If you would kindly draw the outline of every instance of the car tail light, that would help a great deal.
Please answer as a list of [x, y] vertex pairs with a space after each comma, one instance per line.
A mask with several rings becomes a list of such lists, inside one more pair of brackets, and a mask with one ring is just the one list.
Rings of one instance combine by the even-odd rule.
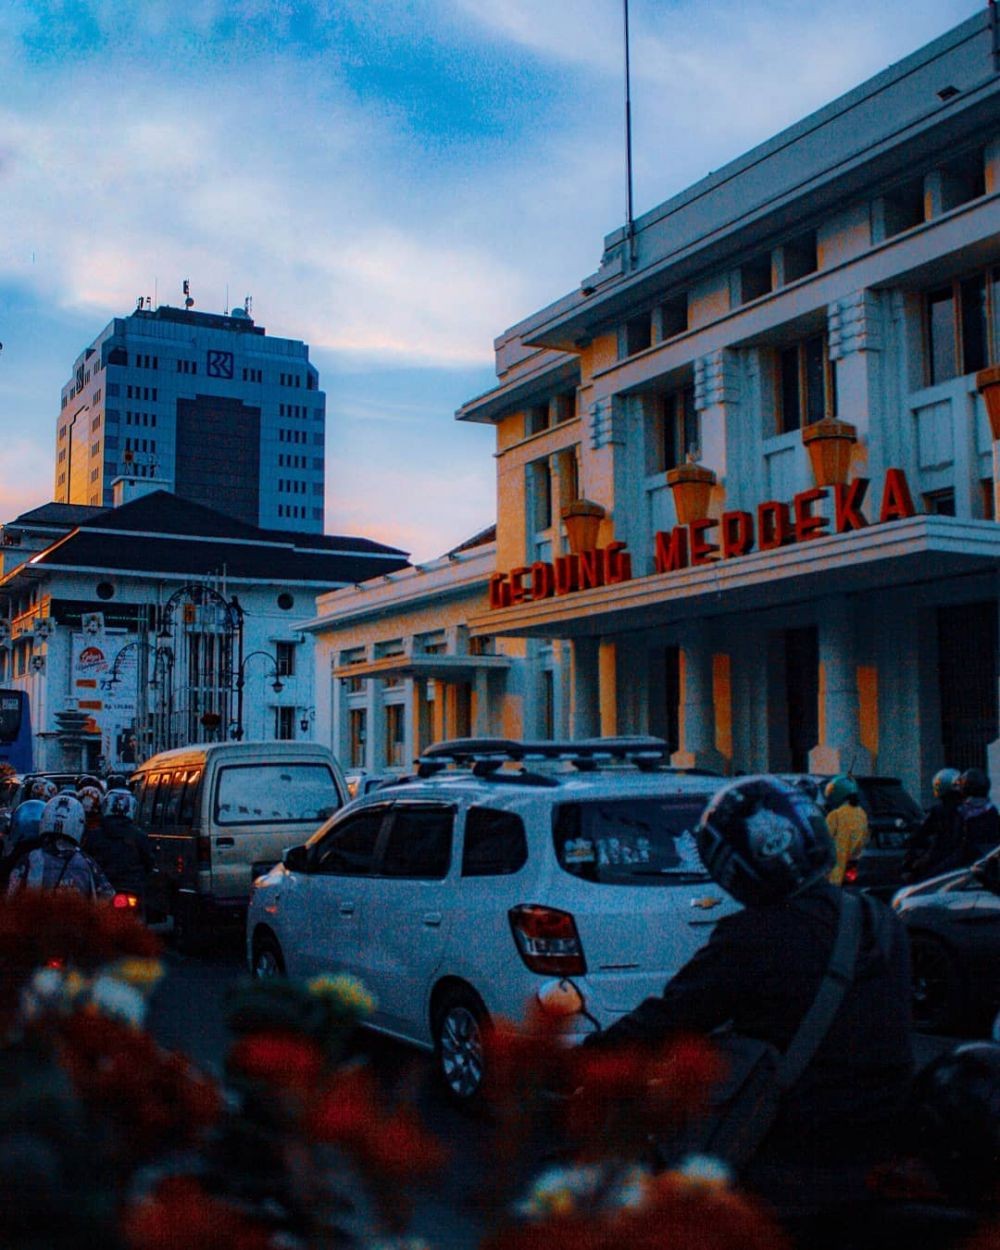
[[857, 862], [849, 862], [846, 867], [844, 875], [844, 884], [855, 884], [858, 879], [858, 866]]
[[548, 975], [583, 975], [586, 971], [586, 965], [580, 940], [574, 918], [570, 913], [545, 906], [529, 904], [515, 906], [508, 913], [514, 939], [523, 961], [531, 971]]
[[132, 894], [121, 892], [117, 892], [113, 898], [113, 907], [116, 909], [135, 909], [138, 905], [138, 897]]
[[205, 835], [199, 835], [197, 839], [197, 861], [200, 866], [211, 866], [211, 841], [209, 836]]

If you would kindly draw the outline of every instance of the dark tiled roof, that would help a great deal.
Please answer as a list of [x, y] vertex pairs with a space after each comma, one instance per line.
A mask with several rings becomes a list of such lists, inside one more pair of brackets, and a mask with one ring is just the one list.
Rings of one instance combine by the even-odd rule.
[[200, 577], [226, 572], [229, 578], [293, 583], [308, 582], [327, 587], [356, 583], [409, 566], [405, 553], [369, 539], [347, 536], [315, 535], [286, 531], [262, 530], [204, 506], [158, 490], [112, 510], [87, 509], [87, 518], [61, 540], [31, 559], [33, 568], [49, 566]]
[[219, 574], [224, 567], [228, 578], [287, 582], [310, 582], [330, 586], [356, 583], [407, 567], [407, 561], [399, 555], [347, 554], [297, 551], [292, 544], [229, 542], [224, 539], [192, 541], [144, 536], [140, 539], [125, 533], [101, 533], [82, 528], [33, 559], [33, 567], [55, 566], [153, 574], [170, 573], [201, 577]]
[[445, 554], [452, 555], [494, 542], [496, 538], [496, 523], [478, 532]]
[[202, 537], [223, 537], [253, 540], [260, 538], [261, 532], [255, 527], [223, 513], [163, 490], [156, 490], [115, 508], [106, 510], [84, 522], [86, 526], [136, 533], [152, 533]]
[[56, 502], [48, 502], [19, 516], [10, 524], [14, 525], [21, 524], [25, 525], [38, 524], [67, 525], [76, 526], [108, 510], [102, 507]]

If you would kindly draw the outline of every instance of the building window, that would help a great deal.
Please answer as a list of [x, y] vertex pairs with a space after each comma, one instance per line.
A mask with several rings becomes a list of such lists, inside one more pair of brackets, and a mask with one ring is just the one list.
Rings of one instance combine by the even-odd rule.
[[784, 283], [790, 283], [818, 270], [817, 238], [815, 230], [785, 244], [783, 249], [784, 269]]
[[836, 414], [835, 370], [829, 359], [826, 335], [820, 333], [778, 351], [777, 356], [778, 425], [780, 433], [787, 433]]
[[652, 314], [647, 312], [631, 318], [625, 322], [622, 333], [621, 356], [630, 356], [649, 348], [652, 344]]
[[651, 471], [662, 472], [685, 463], [687, 455], [700, 450], [700, 434], [698, 414], [695, 408], [693, 384], [658, 399], [655, 421], [655, 433]]
[[550, 529], [552, 522], [552, 493], [548, 457], [533, 462], [527, 465], [529, 493], [532, 511], [533, 527], [536, 532]]
[[[349, 763], [351, 767], [358, 768], [363, 767], [365, 763], [365, 752], [367, 721], [366, 708], [353, 708], [348, 711]], [[358, 681], [360, 686], [360, 679], [352, 679]]]
[[295, 643], [291, 642], [280, 641], [275, 644], [275, 661], [276, 671], [279, 676], [286, 677], [295, 676]]
[[771, 292], [773, 284], [771, 258], [769, 253], [749, 261], [740, 268], [740, 303], [747, 303]]
[[386, 704], [385, 711], [385, 757], [387, 765], [391, 767], [405, 767], [406, 763], [405, 752], [405, 706], [401, 703]]
[[537, 434], [549, 428], [550, 422], [550, 404], [546, 401], [530, 406], [527, 411], [525, 427], [526, 436]]
[[660, 339], [667, 340], [686, 331], [689, 326], [689, 319], [688, 296], [686, 292], [678, 296], [665, 301], [660, 307], [659, 313]]
[[295, 736], [295, 723], [294, 719], [295, 707], [275, 707], [275, 739], [280, 740], [293, 740]]
[[981, 490], [983, 515], [984, 519], [996, 520], [995, 503], [995, 492], [994, 481], [992, 477], [982, 478], [980, 484]]
[[949, 488], [923, 494], [924, 510], [927, 514], [936, 515], [955, 516], [956, 512], [954, 489]]
[[935, 385], [958, 376], [973, 373], [992, 363], [1000, 362], [1000, 269], [975, 274], [931, 291], [925, 297], [925, 326], [928, 384]]

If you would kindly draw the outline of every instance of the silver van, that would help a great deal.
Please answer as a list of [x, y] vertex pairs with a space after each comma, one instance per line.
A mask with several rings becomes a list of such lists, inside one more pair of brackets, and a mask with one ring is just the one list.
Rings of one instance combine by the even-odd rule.
[[196, 949], [216, 922], [229, 916], [238, 921], [247, 905], [253, 880], [279, 862], [286, 847], [304, 842], [319, 825], [349, 800], [341, 767], [328, 748], [319, 744], [271, 741], [200, 744], [159, 753], [136, 769], [129, 781], [136, 799], [136, 823], [148, 834], [157, 864], [147, 896], [147, 917], [151, 920], [173, 917], [176, 943], [182, 948]]

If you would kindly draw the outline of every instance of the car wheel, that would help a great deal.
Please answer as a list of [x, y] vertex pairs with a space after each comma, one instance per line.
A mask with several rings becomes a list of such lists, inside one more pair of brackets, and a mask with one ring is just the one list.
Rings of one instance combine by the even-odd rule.
[[447, 1092], [456, 1102], [467, 1107], [475, 1106], [481, 1101], [486, 1069], [484, 1050], [484, 1037], [488, 1024], [487, 1014], [480, 1000], [470, 991], [455, 990], [444, 997], [438, 1007], [434, 1019], [434, 1035], [438, 1074]]
[[935, 938], [915, 932], [910, 938], [914, 1024], [920, 1030], [937, 1033], [955, 1029], [961, 1025], [965, 1011], [965, 995], [961, 976], [953, 956], [944, 944]]
[[254, 980], [267, 980], [284, 976], [286, 971], [283, 955], [279, 943], [270, 933], [262, 933], [254, 937], [251, 973]]

